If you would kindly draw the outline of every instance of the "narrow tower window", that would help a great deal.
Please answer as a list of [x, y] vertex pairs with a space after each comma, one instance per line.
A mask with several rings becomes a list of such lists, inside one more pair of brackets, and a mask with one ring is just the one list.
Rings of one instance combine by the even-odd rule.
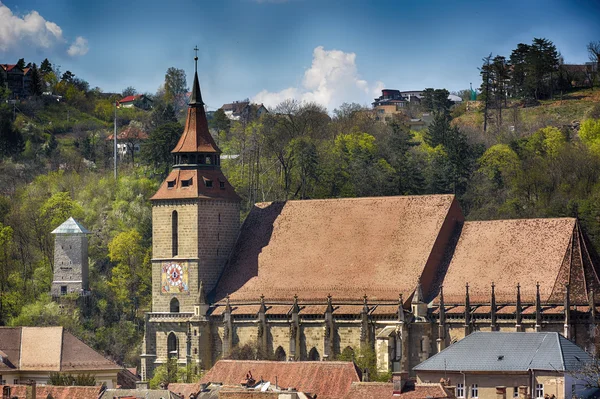
[[172, 216], [172, 256], [177, 256], [178, 254], [178, 215], [177, 211], [173, 211]]
[[176, 335], [172, 332], [168, 335], [167, 343], [168, 355], [169, 358], [178, 357], [178, 346], [177, 339]]
[[179, 302], [177, 298], [172, 298], [170, 302], [170, 312], [173, 313], [179, 313]]

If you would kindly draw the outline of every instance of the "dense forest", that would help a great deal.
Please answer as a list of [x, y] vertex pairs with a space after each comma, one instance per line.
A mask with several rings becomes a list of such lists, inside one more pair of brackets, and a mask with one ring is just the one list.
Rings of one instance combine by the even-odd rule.
[[[482, 81], [477, 100], [453, 106], [445, 89], [427, 89], [419, 106], [381, 122], [371, 110], [358, 104], [343, 104], [331, 112], [317, 104], [286, 100], [263, 116], [231, 122], [220, 109], [210, 116], [210, 128], [223, 153], [222, 169], [243, 200], [243, 218], [255, 202], [297, 199], [455, 193], [468, 220], [482, 219], [577, 216], [595, 249], [600, 250], [600, 94], [596, 86], [597, 70], [580, 87], [550, 40], [534, 39], [531, 45], [519, 44], [509, 58], [488, 55], [480, 68]], [[187, 84], [184, 70], [170, 68], [158, 93], [147, 94], [153, 101], [153, 109], [123, 108], [116, 110], [119, 130], [131, 125], [149, 133], [140, 153], [120, 160], [118, 180], [112, 173], [112, 143], [105, 140], [112, 131], [116, 100], [137, 92], [130, 86], [121, 93], [104, 93], [68, 71], [62, 73], [46, 59], [35, 69], [34, 96], [16, 103], [7, 103], [7, 89], [0, 90], [0, 325], [62, 325], [94, 347], [124, 365], [137, 365], [143, 331], [143, 313], [151, 308], [151, 212], [149, 199], [170, 169], [172, 149], [183, 129]], [[53, 270], [53, 239], [50, 232], [71, 215], [90, 230], [90, 282], [93, 293], [91, 303], [83, 309], [68, 301], [52, 302], [49, 293]], [[409, 120], [428, 113], [432, 119], [426, 130], [410, 131]], [[469, 99], [470, 90], [458, 93]]]

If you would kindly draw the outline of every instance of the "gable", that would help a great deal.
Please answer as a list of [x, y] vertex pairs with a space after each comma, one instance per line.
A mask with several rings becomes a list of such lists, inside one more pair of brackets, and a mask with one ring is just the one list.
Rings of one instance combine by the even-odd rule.
[[291, 201], [283, 203], [265, 203], [255, 205], [245, 222], [230, 260], [216, 289], [216, 301], [231, 293], [231, 300], [242, 301], [255, 300], [264, 294], [267, 299], [292, 300], [295, 293], [302, 300], [324, 300], [330, 293], [335, 300], [356, 300], [367, 294], [370, 300], [396, 300], [401, 292], [407, 298], [411, 295], [420, 279], [426, 298], [432, 294], [443, 254], [454, 226], [464, 218], [453, 195], [415, 196]]
[[62, 346], [63, 327], [21, 327], [21, 353], [19, 369], [22, 370], [60, 371]]

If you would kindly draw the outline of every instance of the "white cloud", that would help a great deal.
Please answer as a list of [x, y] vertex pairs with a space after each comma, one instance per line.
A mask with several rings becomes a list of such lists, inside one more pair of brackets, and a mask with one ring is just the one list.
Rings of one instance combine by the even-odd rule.
[[55, 44], [64, 42], [62, 34], [62, 30], [56, 23], [48, 21], [44, 18], [36, 11], [32, 11], [22, 17], [13, 14], [9, 8], [0, 2], [0, 51], [6, 51], [10, 49], [23, 47], [25, 45], [32, 45], [37, 47], [48, 48]]
[[314, 101], [327, 107], [330, 111], [344, 102], [356, 102], [360, 103], [369, 102], [380, 93], [384, 83], [378, 81], [371, 84], [359, 77], [355, 61], [356, 53], [348, 53], [338, 50], [325, 50], [321, 45], [313, 50], [313, 59], [311, 67], [305, 72], [301, 88], [290, 87], [278, 92], [270, 92], [262, 89], [251, 101], [258, 103], [263, 103], [268, 107], [274, 107], [282, 101], [290, 98], [302, 101]]
[[67, 53], [71, 56], [80, 56], [85, 55], [88, 51], [89, 50], [88, 43], [87, 39], [84, 38], [80, 36], [78, 36], [74, 42], [71, 45], [67, 51]]

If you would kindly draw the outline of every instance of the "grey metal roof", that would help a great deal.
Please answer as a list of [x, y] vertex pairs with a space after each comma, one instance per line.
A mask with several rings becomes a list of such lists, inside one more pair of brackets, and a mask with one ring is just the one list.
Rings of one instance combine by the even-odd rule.
[[420, 371], [512, 371], [542, 370], [569, 371], [578, 369], [586, 362], [591, 361], [591, 357], [582, 349], [556, 332], [531, 332], [527, 333], [515, 332], [474, 332], [418, 365], [413, 370]]
[[91, 234], [90, 232], [72, 217], [71, 217], [62, 224], [50, 233], [54, 234]]

